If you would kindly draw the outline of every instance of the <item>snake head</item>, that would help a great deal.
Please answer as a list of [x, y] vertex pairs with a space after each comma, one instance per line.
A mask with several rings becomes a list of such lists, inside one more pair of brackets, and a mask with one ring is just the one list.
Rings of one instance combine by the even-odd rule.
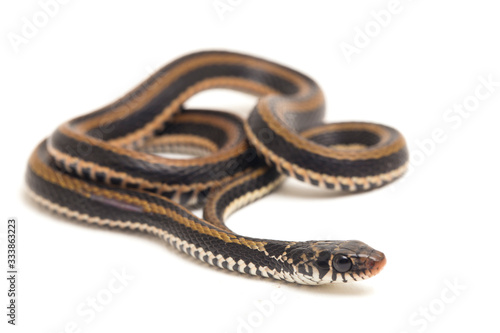
[[294, 248], [289, 251], [290, 257], [296, 266], [296, 273], [298, 278], [309, 284], [322, 284], [338, 282], [344, 282], [364, 280], [373, 276], [380, 272], [385, 265], [386, 259], [383, 253], [372, 248], [363, 242], [351, 240], [352, 241], [314, 241], [299, 243]]

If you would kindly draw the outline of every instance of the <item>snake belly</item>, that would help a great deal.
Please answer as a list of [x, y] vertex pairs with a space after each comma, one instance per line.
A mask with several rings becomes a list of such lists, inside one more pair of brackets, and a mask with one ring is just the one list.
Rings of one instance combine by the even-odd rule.
[[[246, 274], [311, 285], [362, 280], [374, 276], [382, 269], [386, 261], [384, 254], [359, 241], [322, 240], [318, 241], [283, 241], [253, 238], [237, 234], [226, 226], [225, 220], [231, 213], [273, 191], [288, 176], [316, 186], [343, 191], [369, 190], [386, 184], [401, 176], [407, 168], [408, 154], [404, 138], [397, 130], [379, 124], [356, 122], [323, 124], [324, 100], [322, 91], [312, 79], [291, 69], [263, 59], [241, 54], [219, 51], [206, 51], [183, 56], [164, 67], [123, 97], [103, 108], [60, 125], [51, 136], [40, 143], [30, 158], [26, 176], [29, 193], [34, 200], [53, 211], [87, 223], [115, 228], [136, 230], [156, 235], [181, 251], [212, 265]], [[224, 88], [248, 93], [259, 97], [257, 104], [245, 121], [234, 115], [222, 112], [203, 110], [184, 110], [183, 103], [198, 92], [215, 88]], [[169, 159], [153, 153], [166, 152], [187, 152], [197, 156], [190, 159]], [[204, 218], [197, 218], [187, 207], [204, 206]]]

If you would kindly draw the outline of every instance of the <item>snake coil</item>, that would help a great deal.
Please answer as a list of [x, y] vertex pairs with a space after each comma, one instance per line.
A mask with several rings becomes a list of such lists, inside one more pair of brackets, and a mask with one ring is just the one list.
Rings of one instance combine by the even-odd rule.
[[[88, 223], [116, 228], [137, 230], [157, 235], [181, 251], [212, 265], [232, 271], [310, 285], [361, 280], [377, 274], [385, 264], [384, 254], [359, 241], [281, 241], [246, 237], [229, 230], [224, 221], [232, 212], [271, 192], [288, 176], [313, 185], [340, 191], [361, 191], [381, 186], [401, 176], [406, 171], [408, 155], [404, 137], [393, 128], [372, 123], [352, 122], [324, 124], [324, 96], [318, 85], [305, 75], [275, 63], [246, 55], [217, 51], [208, 51], [183, 56], [164, 67], [128, 94], [106, 107], [63, 124], [36, 148], [30, 159], [26, 177], [30, 195], [39, 203], [56, 212]], [[260, 97], [257, 104], [246, 121], [227, 113], [203, 110], [184, 110], [183, 103], [197, 92], [214, 88], [225, 88], [245, 92]], [[188, 152], [198, 156], [191, 159], [168, 159], [152, 153], [165, 152]], [[185, 207], [204, 205], [204, 219], [198, 218]]]

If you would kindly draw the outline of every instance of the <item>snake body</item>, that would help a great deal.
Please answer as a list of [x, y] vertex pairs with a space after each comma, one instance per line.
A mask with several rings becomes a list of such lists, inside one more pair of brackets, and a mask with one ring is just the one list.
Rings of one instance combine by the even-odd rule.
[[[63, 124], [47, 139], [40, 143], [31, 156], [26, 176], [28, 191], [35, 201], [56, 212], [89, 223], [116, 228], [138, 230], [156, 235], [187, 254], [215, 266], [237, 272], [310, 285], [361, 280], [377, 274], [385, 264], [384, 254], [359, 241], [281, 241], [248, 237], [234, 233], [225, 224], [225, 220], [231, 213], [271, 192], [288, 176], [310, 184], [334, 190], [349, 191], [369, 190], [392, 181], [403, 174], [407, 166], [408, 155], [404, 137], [395, 129], [378, 124], [355, 122], [324, 124], [324, 96], [318, 85], [305, 75], [272, 62], [246, 55], [219, 51], [207, 51], [183, 56], [161, 69], [136, 88], [112, 104]], [[246, 121], [232, 114], [214, 111], [183, 109], [184, 102], [198, 92], [215, 88], [227, 88], [259, 96], [257, 104]], [[152, 153], [164, 151], [193, 153], [199, 156], [191, 159], [169, 159]], [[204, 205], [204, 218], [196, 217], [187, 207]]]

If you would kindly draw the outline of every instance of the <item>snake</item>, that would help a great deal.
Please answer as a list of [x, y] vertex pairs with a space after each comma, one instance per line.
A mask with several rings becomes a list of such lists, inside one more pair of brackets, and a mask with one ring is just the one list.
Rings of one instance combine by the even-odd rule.
[[[387, 262], [383, 253], [360, 241], [350, 240], [285, 241], [244, 236], [232, 231], [226, 224], [227, 218], [234, 212], [274, 191], [288, 177], [335, 192], [363, 192], [383, 186], [402, 176], [408, 166], [408, 152], [403, 134], [390, 126], [366, 122], [348, 122], [324, 123], [325, 97], [317, 83], [306, 75], [275, 62], [249, 55], [226, 51], [210, 50], [183, 55], [160, 69], [119, 99], [97, 110], [63, 123], [35, 148], [29, 160], [26, 173], [27, 193], [38, 203], [52, 211], [78, 221], [109, 228], [140, 231], [156, 236], [180, 251], [209, 264], [230, 271], [306, 285], [314, 285], [365, 280], [379, 273]], [[187, 108], [184, 103], [197, 93], [213, 89], [227, 89], [257, 96], [257, 101], [246, 120], [232, 112]], [[186, 153], [194, 156], [185, 159], [166, 156], [161, 153]], [[203, 218], [193, 213], [193, 207], [203, 208]]]

